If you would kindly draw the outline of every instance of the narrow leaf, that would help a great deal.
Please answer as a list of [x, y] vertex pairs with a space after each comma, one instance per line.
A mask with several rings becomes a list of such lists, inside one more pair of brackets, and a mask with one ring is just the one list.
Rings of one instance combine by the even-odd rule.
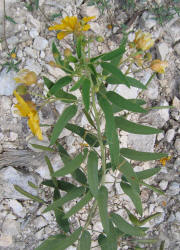
[[136, 172], [136, 174], [139, 180], [147, 179], [148, 178], [154, 175], [160, 171], [161, 169], [161, 167], [155, 167], [155, 168], [144, 170], [145, 171]]
[[[61, 180], [57, 180], [58, 188], [58, 189], [62, 190], [66, 192], [70, 192], [77, 187], [73, 184], [69, 182]], [[47, 179], [45, 180], [40, 184], [45, 185], [49, 187], [54, 187], [55, 189], [55, 186], [52, 180], [47, 180]]]
[[120, 47], [119, 48], [112, 51], [104, 54], [103, 56], [102, 54], [101, 60], [104, 61], [108, 61], [114, 59], [118, 57], [119, 61], [121, 57], [122, 58], [123, 55], [125, 51], [125, 48], [124, 43], [121, 43]]
[[89, 113], [84, 109], [82, 110], [86, 117], [89, 123], [96, 129], [96, 127], [93, 120], [92, 119]]
[[111, 106], [107, 100], [103, 97], [102, 96], [98, 96], [98, 98], [99, 104], [105, 115], [106, 123], [105, 133], [106, 135], [109, 146], [111, 160], [113, 170], [114, 169], [116, 168], [119, 162], [119, 142], [115, 124], [115, 122]]
[[58, 207], [60, 207], [65, 204], [65, 203], [70, 201], [81, 196], [84, 192], [85, 191], [84, 187], [79, 187], [73, 190], [69, 193], [68, 193], [64, 196], [62, 198], [58, 199], [48, 206], [47, 207], [43, 212], [44, 213], [48, 212], [49, 211], [54, 209], [58, 209]]
[[144, 225], [145, 224], [149, 221], [161, 215], [161, 213], [159, 212], [156, 213], [151, 215], [140, 221], [140, 226]]
[[161, 242], [159, 250], [164, 250], [165, 242], [165, 240], [161, 241]]
[[89, 153], [87, 166], [88, 176], [88, 182], [90, 190], [94, 197], [97, 197], [98, 193], [98, 159], [97, 154], [93, 151], [92, 151]]
[[98, 147], [99, 145], [97, 137], [93, 134], [91, 133], [87, 130], [79, 126], [74, 124], [69, 123], [64, 127], [69, 130], [78, 135], [84, 140], [91, 146], [94, 147]]
[[[141, 105], [139, 106], [146, 104], [146, 102], [144, 100], [140, 99], [128, 99], [128, 101], [132, 102], [134, 104]], [[116, 113], [122, 111], [124, 108], [118, 106], [114, 104], [112, 104], [113, 113]]]
[[114, 104], [123, 109], [126, 110], [134, 112], [142, 113], [146, 113], [147, 111], [145, 109], [141, 108], [141, 106], [126, 99], [114, 92], [110, 91], [106, 93], [107, 98]]
[[53, 41], [52, 46], [52, 51], [55, 62], [60, 65], [62, 64], [61, 55], [58, 49], [57, 48], [55, 43]]
[[36, 11], [39, 7], [39, 0], [35, 0]]
[[63, 102], [68, 103], [73, 103], [77, 101], [77, 97], [64, 91], [61, 89], [59, 89], [57, 93], [56, 91], [53, 95], [59, 99]]
[[108, 192], [106, 187], [105, 186], [101, 186], [101, 187], [98, 193], [98, 198], [97, 198], [99, 210], [101, 220], [105, 233], [108, 233], [109, 231], [109, 222], [108, 209], [107, 205], [108, 207]]
[[60, 117], [57, 122], [53, 129], [50, 141], [50, 145], [53, 145], [56, 141], [63, 129], [69, 120], [72, 119], [73, 115], [74, 117], [77, 111], [77, 106], [73, 105], [71, 106], [70, 106], [65, 109]]
[[84, 232], [83, 230], [83, 232], [80, 239], [80, 249], [78, 250], [90, 250], [91, 244], [91, 236], [89, 232], [85, 230]]
[[87, 183], [87, 179], [85, 175], [80, 169], [76, 169], [72, 174], [72, 176], [75, 180], [84, 185], [88, 184]]
[[121, 216], [114, 213], [111, 213], [111, 217], [115, 225], [123, 232], [129, 235], [134, 236], [144, 236], [145, 234], [142, 229], [133, 226], [124, 220]]
[[86, 76], [82, 76], [73, 86], [70, 90], [70, 91], [74, 91], [80, 88], [83, 84], [86, 78], [84, 77]]
[[142, 216], [142, 203], [139, 195], [137, 191], [136, 193], [136, 189], [135, 191], [128, 183], [122, 182], [120, 184], [122, 189], [126, 195], [130, 196], [129, 197], [132, 201], [138, 213]]
[[33, 182], [29, 181], [28, 180], [28, 185], [33, 188], [36, 189], [38, 189], [38, 185], [37, 187]]
[[79, 59], [81, 58], [82, 50], [81, 52], [82, 40], [82, 36], [78, 36], [76, 43], [76, 52]]
[[82, 153], [81, 153], [78, 155], [72, 160], [66, 163], [64, 167], [54, 173], [54, 176], [58, 177], [60, 176], [64, 176], [68, 174], [72, 173], [78, 168], [79, 168], [84, 159], [84, 155], [83, 157]]
[[166, 193], [161, 190], [157, 188], [142, 181], [140, 183], [144, 186], [145, 186], [151, 190], [161, 195], [166, 195], [164, 194]]
[[68, 76], [66, 76], [59, 79], [59, 80], [55, 82], [55, 84], [51, 87], [49, 92], [51, 95], [55, 95], [56, 97], [56, 92], [57, 94], [59, 90], [68, 84], [72, 81], [72, 77]]
[[17, 24], [12, 17], [5, 15], [5, 18], [12, 23]]
[[23, 195], [31, 199], [40, 203], [42, 203], [46, 204], [46, 202], [37, 196], [35, 196], [29, 193], [24, 190], [19, 186], [18, 185], [14, 185], [14, 187], [16, 190], [17, 191]]
[[48, 151], [53, 152], [56, 151], [52, 148], [40, 145], [36, 144], [31, 144], [34, 148], [43, 150], [44, 151]]
[[168, 156], [167, 154], [163, 153], [158, 153], [142, 152], [126, 148], [121, 148], [120, 150], [120, 154], [121, 154], [125, 157], [132, 160], [142, 161], [146, 161], [157, 160]]
[[54, 170], [50, 161], [48, 157], [46, 156], [45, 155], [45, 160], [47, 164], [50, 174], [50, 175], [52, 179], [52, 181], [54, 185], [54, 187], [58, 189], [58, 184], [57, 179], [53, 176], [54, 174]]
[[126, 78], [122, 79], [124, 78], [120, 79], [122, 78], [117, 79], [117, 78], [113, 76], [115, 75], [111, 76], [110, 76], [106, 78], [106, 81], [110, 84], [124, 84], [128, 86], [128, 87], [132, 86], [137, 88], [145, 90], [146, 88], [146, 86], [138, 80], [137, 80], [134, 78], [127, 76], [123, 76]]
[[153, 134], [157, 134], [162, 132], [162, 130], [154, 128], [151, 127], [138, 124], [135, 123], [127, 120], [122, 116], [118, 117], [115, 117], [115, 119], [116, 127], [121, 129], [127, 132], [135, 134], [146, 134], [144, 135]]
[[90, 90], [91, 84], [90, 80], [86, 78], [83, 83], [82, 88], [82, 96], [84, 105], [87, 112], [88, 112], [90, 103]]
[[54, 84], [54, 82], [53, 82], [44, 76], [43, 77], [44, 83], [47, 87], [49, 90]]
[[60, 246], [62, 241], [66, 238], [66, 236], [62, 234], [58, 234], [58, 235], [51, 236], [46, 240], [38, 247], [34, 250], [47, 250], [51, 249], [55, 250], [59, 250], [59, 246]]
[[85, 206], [92, 198], [92, 196], [90, 192], [88, 192], [80, 201], [67, 212], [64, 216], [64, 218], [68, 218], [73, 215], [75, 214]]

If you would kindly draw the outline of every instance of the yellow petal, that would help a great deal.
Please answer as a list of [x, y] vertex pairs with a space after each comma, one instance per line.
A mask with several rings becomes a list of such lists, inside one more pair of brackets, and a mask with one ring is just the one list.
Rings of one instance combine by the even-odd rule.
[[19, 103], [14, 106], [19, 110], [21, 116], [25, 117], [29, 116], [28, 115], [31, 111], [30, 107], [28, 105], [20, 95], [15, 91], [13, 92], [18, 102]]
[[90, 29], [90, 25], [88, 24], [87, 24], [83, 26], [82, 30], [84, 31], [88, 31]]
[[90, 21], [91, 21], [91, 20], [96, 18], [96, 16], [87, 17], [89, 16], [85, 17], [82, 19], [85, 23], [86, 23]]
[[59, 33], [58, 32], [57, 37], [60, 41], [61, 40], [66, 36], [71, 33], [67, 31], [63, 31]]
[[39, 125], [39, 118], [37, 112], [33, 112], [29, 114], [28, 125], [34, 135], [38, 137], [39, 140], [42, 140], [43, 139], [42, 134], [42, 132]]

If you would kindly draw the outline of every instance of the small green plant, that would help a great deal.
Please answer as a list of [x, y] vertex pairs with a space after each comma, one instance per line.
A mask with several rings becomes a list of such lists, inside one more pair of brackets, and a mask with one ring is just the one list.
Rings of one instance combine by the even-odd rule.
[[8, 53], [7, 61], [3, 64], [1, 64], [2, 67], [5, 68], [3, 67], [7, 68], [7, 72], [10, 72], [8, 71], [13, 70], [17, 72], [19, 71], [19, 68], [18, 67], [21, 62], [21, 60], [17, 61], [16, 58], [17, 57], [16, 54], [16, 48], [13, 49], [13, 50]]
[[[135, 171], [131, 161], [142, 161], [161, 160], [164, 164], [169, 159], [167, 154], [161, 153], [140, 152], [129, 148], [122, 148], [118, 134], [120, 130], [135, 134], [159, 134], [162, 130], [134, 123], [127, 119], [127, 115], [122, 115], [121, 111], [143, 114], [147, 114], [151, 107], [142, 107], [146, 103], [141, 98], [127, 99], [116, 92], [117, 85], [122, 84], [128, 87], [134, 86], [142, 91], [148, 87], [138, 80], [129, 76], [132, 72], [132, 65], [136, 64], [141, 72], [150, 67], [154, 72], [163, 73], [167, 63], [151, 57], [147, 52], [154, 44], [150, 34], [138, 31], [133, 42], [129, 44], [126, 33], [118, 48], [112, 51], [95, 56], [91, 56], [90, 43], [98, 38], [85, 36], [84, 32], [90, 29], [89, 21], [95, 17], [85, 17], [81, 20], [74, 16], [64, 18], [60, 24], [49, 27], [49, 30], [61, 30], [57, 35], [59, 41], [72, 32], [74, 39], [74, 53], [68, 48], [64, 50], [64, 57], [60, 53], [56, 44], [52, 42], [52, 53], [55, 61], [50, 63], [52, 66], [61, 68], [67, 75], [54, 82], [44, 76], [44, 85], [48, 88], [48, 92], [44, 98], [43, 106], [48, 103], [59, 101], [65, 102], [67, 105], [55, 124], [51, 126], [52, 130], [50, 137], [50, 143], [48, 147], [35, 144], [32, 146], [49, 152], [58, 152], [65, 166], [55, 172], [49, 158], [45, 155], [45, 160], [49, 170], [51, 178], [43, 181], [40, 185], [53, 188], [52, 201], [42, 199], [27, 192], [15, 184], [15, 189], [29, 198], [46, 206], [44, 213], [53, 210], [61, 232], [47, 239], [35, 250], [63, 250], [72, 245], [76, 244], [78, 250], [91, 250], [91, 236], [89, 226], [94, 216], [98, 212], [103, 228], [97, 238], [97, 244], [104, 250], [117, 250], [123, 240], [127, 241], [133, 249], [141, 249], [138, 244], [153, 244], [157, 239], [144, 239], [147, 229], [143, 226], [150, 220], [160, 215], [160, 213], [156, 213], [144, 218], [141, 197], [141, 191], [144, 186], [161, 195], [165, 194], [155, 187], [146, 183], [146, 179], [155, 175], [161, 170], [160, 166], [142, 171]], [[108, 172], [112, 173], [116, 172], [121, 174], [118, 181], [123, 191], [130, 199], [136, 212], [129, 211], [128, 207], [122, 207], [127, 214], [128, 221], [108, 207], [109, 194], [106, 184], [106, 176]], [[28, 118], [28, 124], [32, 132], [41, 140], [43, 136], [39, 124], [39, 118], [33, 102], [27, 102], [15, 91], [14, 93], [18, 101], [16, 105], [21, 115]], [[82, 141], [82, 149], [74, 156], [70, 155], [62, 145], [58, 138], [64, 128], [79, 136]], [[69, 219], [86, 206], [90, 207], [87, 212], [88, 216], [83, 226], [73, 229]], [[79, 103], [83, 103], [83, 112], [89, 123], [89, 130], [71, 122], [77, 113]], [[17, 79], [27, 85], [37, 82], [34, 73], [23, 70]], [[68, 211], [64, 211], [63, 205], [74, 200], [78, 201]], [[72, 175], [73, 183], [63, 179], [68, 175]], [[127, 64], [127, 69], [124, 74], [120, 68]], [[79, 91], [82, 96], [79, 100], [74, 91]], [[131, 51], [124, 57], [128, 45]], [[113, 90], [109, 91], [107, 85], [114, 86]], [[64, 86], [69, 86], [69, 92], [64, 91]], [[105, 128], [100, 128], [103, 120], [105, 121]], [[30, 182], [30, 187], [40, 188]], [[155, 74], [152, 75], [147, 85]], [[64, 191], [65, 195], [61, 196]]]
[[26, 2], [25, 5], [29, 12], [30, 10], [31, 12], [35, 10], [38, 10], [39, 6], [39, 0], [30, 0]]
[[120, 1], [122, 9], [125, 10], [125, 11], [130, 9], [134, 9], [136, 5], [134, 1], [135, 0], [122, 0]]
[[105, 9], [107, 9], [111, 7], [110, 2], [110, 0], [89, 0], [88, 3], [89, 6], [94, 5], [96, 5], [98, 7], [102, 14], [103, 14]]

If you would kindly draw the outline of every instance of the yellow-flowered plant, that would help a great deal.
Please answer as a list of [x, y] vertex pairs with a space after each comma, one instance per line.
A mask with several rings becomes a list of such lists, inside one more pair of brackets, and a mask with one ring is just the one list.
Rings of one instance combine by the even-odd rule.
[[[118, 49], [92, 57], [90, 43], [103, 42], [103, 37], [86, 36], [85, 32], [91, 28], [88, 22], [94, 19], [94, 17], [85, 17], [81, 20], [74, 16], [64, 18], [61, 23], [51, 26], [48, 30], [61, 30], [57, 35], [59, 41], [69, 34], [73, 34], [73, 44], [72, 49], [65, 49], [63, 56], [53, 41], [52, 48], [54, 60], [49, 63], [51, 66], [61, 68], [66, 75], [54, 82], [44, 76], [44, 83], [48, 90], [45, 95], [44, 105], [57, 100], [66, 103], [66, 106], [55, 124], [51, 126], [52, 132], [49, 138], [50, 142], [49, 148], [39, 145], [34, 146], [45, 150], [58, 152], [62, 159], [64, 166], [55, 172], [48, 157], [44, 157], [49, 168], [51, 179], [41, 183], [54, 189], [53, 204], [38, 197], [28, 196], [48, 207], [42, 212], [54, 211], [57, 222], [63, 233], [59, 235], [52, 237], [40, 245], [37, 249], [53, 249], [53, 246], [63, 246], [62, 250], [75, 243], [78, 250], [91, 250], [91, 235], [89, 231], [89, 226], [97, 210], [103, 226], [97, 240], [102, 249], [122, 249], [120, 237], [130, 237], [132, 249], [139, 249], [133, 242], [137, 236], [139, 242], [145, 233], [144, 223], [159, 215], [159, 212], [144, 218], [141, 197], [141, 191], [144, 186], [162, 195], [159, 189], [146, 183], [146, 179], [154, 175], [160, 171], [160, 166], [137, 172], [134, 167], [132, 162], [127, 160], [140, 161], [160, 160], [163, 165], [170, 159], [167, 154], [161, 153], [141, 152], [128, 148], [123, 148], [120, 143], [119, 132], [123, 130], [129, 133], [138, 134], [159, 134], [161, 130], [132, 122], [122, 115], [119, 111], [133, 112], [142, 114], [147, 114], [151, 107], [144, 106], [145, 102], [141, 99], [127, 99], [116, 92], [116, 86], [123, 83], [127, 88], [136, 87], [141, 92], [146, 89], [148, 84], [155, 75], [153, 71], [151, 77], [145, 85], [139, 80], [132, 77], [133, 69], [138, 67], [138, 72], [150, 68], [156, 72], [164, 72], [165, 65], [157, 59], [153, 61], [151, 55], [148, 51], [154, 44], [150, 34], [140, 31], [136, 32], [135, 39], [125, 57], [128, 35], [125, 34]], [[117, 213], [109, 212], [109, 200], [106, 179], [106, 173], [115, 174], [117, 183], [121, 186], [122, 191], [130, 197], [129, 205], [137, 212], [132, 214], [126, 206], [121, 207], [128, 213], [129, 221]], [[26, 102], [15, 90], [14, 94], [19, 102], [15, 105], [21, 116], [28, 118], [28, 124], [33, 133], [41, 140], [42, 134], [39, 124], [39, 118], [33, 102]], [[59, 136], [64, 128], [81, 137], [79, 152], [75, 157], [69, 154], [61, 144]], [[73, 231], [69, 218], [77, 213], [86, 206], [88, 217], [84, 225]], [[85, 128], [71, 120], [77, 116], [77, 109], [85, 115], [89, 124]], [[63, 208], [64, 203], [78, 198], [77, 202], [65, 212]], [[74, 184], [65, 181], [69, 174], [75, 180]], [[18, 80], [27, 85], [27, 79], [22, 75]], [[17, 191], [25, 193], [20, 187], [16, 186]], [[109, 92], [107, 85], [114, 85]], [[61, 196], [61, 188], [63, 192], [64, 197]], [[122, 68], [126, 68], [125, 73]], [[105, 126], [101, 126], [105, 122]]]
[[29, 101], [26, 102], [15, 90], [14, 93], [14, 94], [18, 102], [15, 106], [18, 110], [19, 114], [23, 117], [27, 117], [28, 119], [28, 125], [34, 135], [38, 137], [39, 140], [41, 140], [43, 139], [42, 134], [42, 132], [39, 125], [39, 117], [35, 107], [35, 104], [33, 102]]
[[90, 29], [90, 25], [88, 24], [87, 23], [95, 18], [95, 16], [89, 17], [85, 17], [81, 20], [79, 20], [76, 16], [68, 17], [68, 16], [63, 19], [62, 19], [60, 24], [57, 24], [57, 23], [54, 25], [49, 27], [49, 30], [60, 30], [62, 31], [57, 34], [57, 38], [60, 40], [62, 39], [69, 34], [73, 33], [73, 34], [77, 36], [81, 34], [85, 31], [87, 31]]
[[33, 84], [37, 83], [37, 78], [36, 73], [27, 69], [24, 69], [20, 70], [17, 74], [17, 76], [13, 79], [17, 82], [15, 83], [22, 83], [28, 86]]
[[153, 48], [154, 42], [154, 40], [152, 38], [150, 33], [144, 33], [140, 30], [136, 32], [135, 35], [134, 43], [137, 49], [143, 50], [144, 51], [149, 50], [152, 46]]
[[158, 73], [163, 74], [165, 73], [165, 69], [168, 65], [167, 61], [162, 61], [158, 59], [156, 59], [152, 61], [150, 67], [152, 70]]
[[173, 157], [169, 156], [168, 157], [164, 157], [160, 159], [160, 163], [164, 166], [165, 166], [167, 161], [168, 161]]

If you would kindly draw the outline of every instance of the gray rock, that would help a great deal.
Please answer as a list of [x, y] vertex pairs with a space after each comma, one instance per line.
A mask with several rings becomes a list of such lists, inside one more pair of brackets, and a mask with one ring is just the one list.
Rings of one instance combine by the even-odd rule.
[[159, 44], [158, 44], [156, 48], [157, 52], [157, 55], [160, 60], [165, 60], [169, 52], [169, 49], [167, 44], [163, 42]]
[[24, 51], [26, 54], [27, 55], [34, 58], [37, 58], [37, 54], [36, 50], [35, 50], [30, 47], [26, 47]]
[[5, 219], [2, 226], [2, 232], [5, 234], [13, 236], [17, 235], [20, 231], [20, 223], [18, 221], [11, 219]]
[[173, 106], [178, 110], [180, 110], [180, 100], [175, 96], [173, 100]]
[[36, 50], [41, 50], [39, 51], [44, 50], [45, 50], [48, 45], [48, 40], [47, 40], [44, 38], [39, 36], [37, 37], [36, 37], [34, 41], [33, 46]]
[[31, 29], [29, 33], [29, 34], [33, 39], [37, 37], [39, 34], [38, 30], [34, 29]]
[[144, 91], [144, 93], [149, 99], [153, 100], [158, 98], [159, 92], [157, 83], [155, 81], [151, 81], [151, 82], [148, 86], [147, 90]]
[[149, 12], [145, 11], [142, 16], [140, 22], [141, 29], [142, 28], [150, 29], [153, 28], [157, 24], [155, 15], [154, 15]]
[[159, 141], [163, 139], [164, 137], [164, 133], [162, 132], [163, 133], [159, 133], [157, 136], [157, 140]]
[[173, 222], [175, 220], [175, 216], [173, 212], [172, 211], [168, 219], [168, 222]]
[[33, 223], [37, 229], [40, 229], [48, 224], [48, 222], [41, 216], [40, 216], [36, 218]]
[[26, 212], [24, 208], [22, 207], [21, 203], [16, 200], [12, 199], [9, 201], [9, 205], [12, 209], [14, 214], [18, 215], [20, 217], [24, 218], [26, 214]]
[[139, 151], [148, 152], [152, 152], [154, 151], [154, 147], [156, 136], [156, 135], [152, 134], [154, 135], [142, 135], [132, 134], [128, 134], [128, 146], [133, 149]]
[[170, 129], [166, 132], [165, 139], [166, 141], [170, 143], [173, 139], [175, 134], [175, 130], [174, 129]]
[[0, 81], [1, 85], [0, 90], [0, 95], [4, 95], [8, 96], [13, 94], [13, 92], [15, 89], [17, 85], [15, 82], [14, 78], [16, 75], [16, 74], [12, 69], [11, 71], [7, 73], [7, 69], [5, 67], [0, 73]]
[[177, 211], [175, 215], [176, 219], [177, 222], [180, 223], [180, 211]]
[[5, 234], [1, 234], [0, 239], [0, 247], [7, 248], [8, 247], [12, 247], [13, 241], [13, 239], [11, 235]]
[[168, 181], [164, 180], [163, 180], [159, 183], [159, 187], [163, 190], [167, 190], [166, 189], [168, 185]]
[[30, 69], [28, 70], [33, 71], [38, 75], [41, 73], [42, 69], [41, 65], [33, 59], [27, 59], [26, 62], [25, 68]]
[[[125, 98], [130, 99], [136, 98], [138, 94], [138, 89], [134, 87], [132, 87], [128, 88], [127, 86], [123, 85], [118, 85], [117, 89], [116, 87], [116, 92]], [[114, 87], [114, 85], [110, 85], [109, 83], [107, 90], [112, 90]]]
[[19, 40], [18, 41], [18, 37], [14, 36], [11, 37], [7, 39], [7, 43], [10, 45], [16, 45], [17, 44]]
[[176, 50], [177, 55], [180, 55], [180, 43], [177, 43], [174, 47], [175, 52]]
[[33, 176], [29, 174], [28, 175], [20, 172], [13, 168], [14, 167], [9, 166], [0, 170], [0, 187], [1, 185], [0, 192], [0, 197], [3, 198], [10, 198], [14, 199], [27, 200], [28, 198], [15, 190], [14, 185], [18, 185], [26, 191], [34, 195], [37, 195], [37, 190], [36, 190], [32, 188], [28, 185], [28, 181], [30, 181], [36, 184], [36, 180], [35, 180], [34, 176]]
[[179, 168], [180, 170], [180, 158], [179, 157], [175, 160], [174, 164], [174, 168], [177, 169]]
[[176, 182], [172, 182], [169, 187], [168, 192], [168, 194], [173, 195], [177, 195], [179, 193], [180, 189], [180, 184]]
[[[141, 117], [140, 120], [143, 122], [150, 124], [155, 127], [160, 128], [162, 128], [164, 125], [169, 119], [169, 109], [167, 108], [165, 109], [153, 110], [148, 113], [148, 114]], [[167, 101], [164, 101], [162, 102], [157, 106], [167, 106], [169, 105]]]
[[174, 143], [175, 148], [180, 156], [180, 138], [178, 138], [177, 140], [176, 138], [175, 145]]
[[171, 21], [169, 26], [168, 24], [167, 30], [171, 37], [174, 43], [175, 43], [180, 40], [180, 18], [174, 18], [172, 21], [172, 23]]
[[92, 20], [94, 20], [98, 19], [100, 15], [100, 11], [99, 11], [98, 7], [94, 6], [96, 5], [88, 6], [85, 4], [83, 5], [82, 5], [80, 13], [83, 17], [88, 16], [95, 16], [95, 19]]

